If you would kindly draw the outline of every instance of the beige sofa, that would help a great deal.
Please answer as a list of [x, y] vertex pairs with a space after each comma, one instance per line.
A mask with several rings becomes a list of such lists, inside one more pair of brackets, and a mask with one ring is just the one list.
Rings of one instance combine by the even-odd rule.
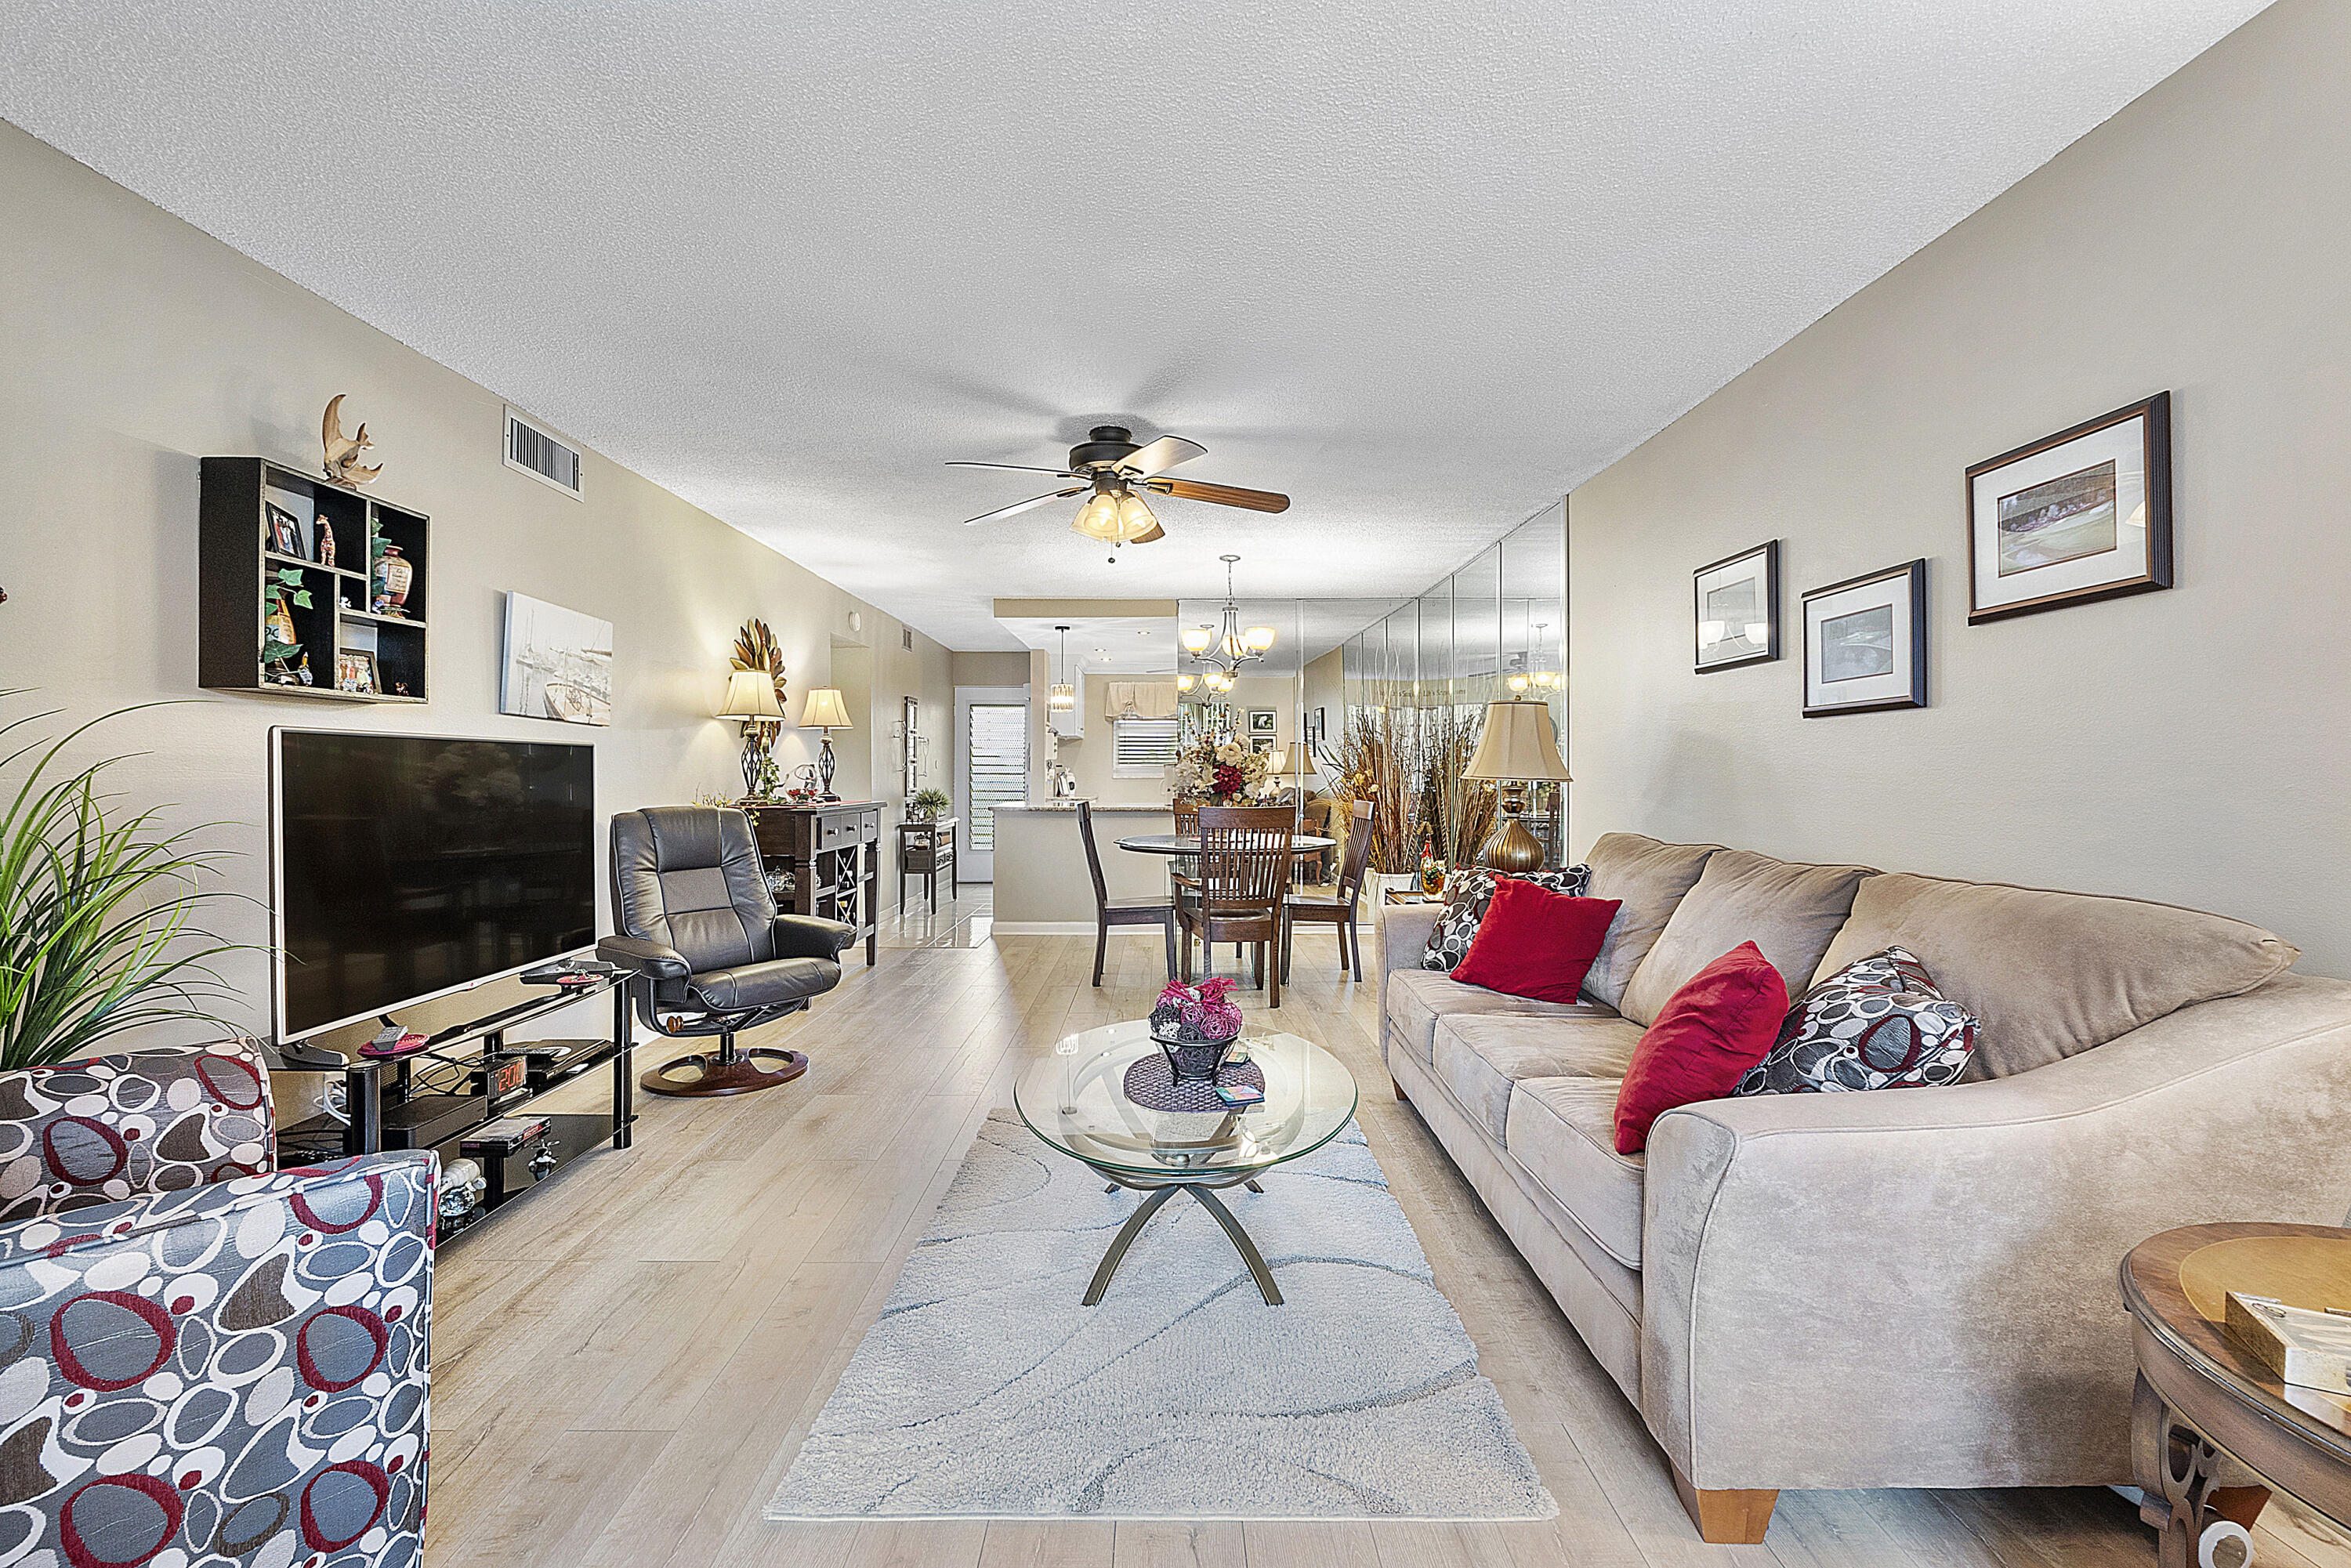
[[[1505, 998], [1417, 967], [1433, 907], [1384, 912], [1384, 1053], [1400, 1095], [1411, 1101], [1661, 1443], [1708, 1539], [1760, 1539], [1777, 1489], [2127, 1483], [2134, 1360], [2116, 1270], [2133, 1244], [2176, 1225], [2238, 1218], [2341, 1223], [2351, 1200], [2351, 984], [2288, 974], [2297, 950], [2247, 923], [2150, 903], [1774, 861], [1748, 852], [1608, 834], [1591, 850], [1592, 895], [1624, 902], [1576, 1007]], [[1740, 1098], [1687, 1106], [1658, 1120], [1645, 1155], [1619, 1156], [1612, 1140], [1616, 1084], [1645, 1027], [1680, 983], [1725, 950], [1752, 938], [1785, 977], [1792, 997], [1855, 959], [1900, 943], [1984, 1023], [1970, 1081], [1945, 1088]]]

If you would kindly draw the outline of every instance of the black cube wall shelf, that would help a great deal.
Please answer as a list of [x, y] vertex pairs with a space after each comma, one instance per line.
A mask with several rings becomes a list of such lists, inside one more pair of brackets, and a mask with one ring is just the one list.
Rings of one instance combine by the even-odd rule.
[[[421, 704], [428, 700], [430, 540], [427, 516], [258, 457], [207, 456], [200, 464], [199, 685], [207, 689], [318, 701]], [[266, 661], [272, 586], [285, 590], [286, 610], [299, 651], [291, 660]], [[388, 605], [375, 570], [387, 548], [409, 567], [404, 598]], [[372, 664], [373, 691], [340, 688], [360, 685], [359, 654]], [[332, 534], [333, 560], [321, 560], [322, 540]]]

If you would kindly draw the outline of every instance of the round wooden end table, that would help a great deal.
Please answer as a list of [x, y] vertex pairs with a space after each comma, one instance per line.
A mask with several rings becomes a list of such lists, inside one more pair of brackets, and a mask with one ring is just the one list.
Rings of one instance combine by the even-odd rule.
[[2186, 1227], [2160, 1234], [2135, 1247], [2121, 1265], [2121, 1292], [2132, 1317], [2137, 1371], [2134, 1406], [2133, 1456], [2144, 1518], [2158, 1530], [2160, 1568], [2226, 1568], [2252, 1560], [2249, 1530], [2274, 1487], [2344, 1529], [2351, 1529], [2351, 1398], [2282, 1383], [2267, 1366], [2237, 1347], [2221, 1330], [2228, 1291], [2271, 1296], [2298, 1306], [2351, 1308], [2351, 1229], [2300, 1224], [2231, 1223]]

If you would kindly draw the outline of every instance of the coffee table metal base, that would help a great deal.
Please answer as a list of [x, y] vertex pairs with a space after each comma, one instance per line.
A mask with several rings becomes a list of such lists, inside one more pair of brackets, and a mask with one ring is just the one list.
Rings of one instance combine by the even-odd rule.
[[1189, 1194], [1216, 1218], [1242, 1259], [1267, 1304], [1278, 1307], [1284, 1301], [1265, 1261], [1239, 1221], [1216, 1196], [1212, 1188], [1244, 1185], [1250, 1192], [1263, 1193], [1255, 1177], [1244, 1176], [1221, 1182], [1129, 1183], [1106, 1171], [1113, 1190], [1119, 1186], [1150, 1193], [1115, 1236], [1093, 1276], [1081, 1304], [1090, 1307], [1099, 1304], [1127, 1251], [1148, 1222], [1179, 1190]]

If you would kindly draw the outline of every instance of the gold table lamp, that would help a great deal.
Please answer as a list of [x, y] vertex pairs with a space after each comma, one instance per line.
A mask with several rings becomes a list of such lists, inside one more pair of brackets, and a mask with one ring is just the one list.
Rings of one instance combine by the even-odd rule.
[[1479, 863], [1493, 869], [1519, 872], [1541, 869], [1544, 849], [1520, 821], [1525, 809], [1525, 785], [1529, 782], [1569, 782], [1571, 778], [1561, 758], [1550, 708], [1546, 703], [1508, 699], [1489, 704], [1479, 743], [1462, 777], [1498, 783], [1500, 796], [1497, 825], [1479, 852]]

